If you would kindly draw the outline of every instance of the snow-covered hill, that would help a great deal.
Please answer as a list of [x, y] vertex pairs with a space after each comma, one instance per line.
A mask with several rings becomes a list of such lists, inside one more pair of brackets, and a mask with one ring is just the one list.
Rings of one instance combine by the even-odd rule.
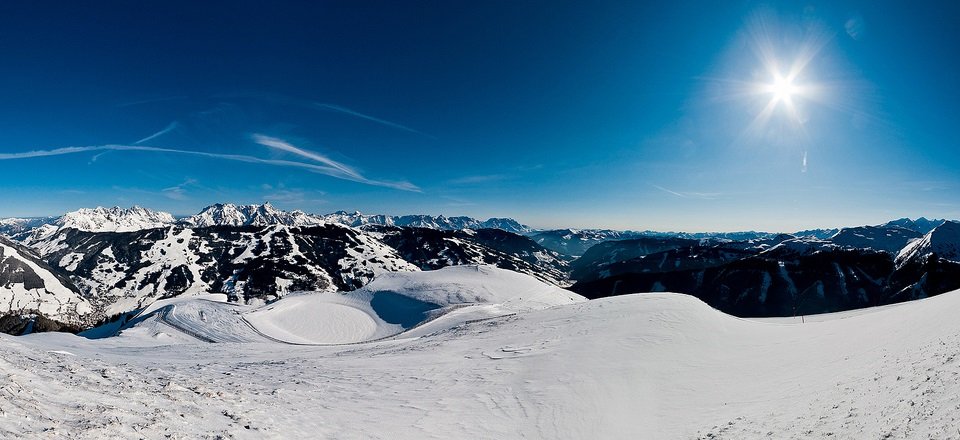
[[[737, 319], [714, 310], [692, 297], [674, 294], [627, 295], [465, 322], [429, 333], [374, 342], [332, 346], [299, 346], [274, 342], [209, 344], [179, 331], [175, 324], [236, 321], [229, 316], [248, 312], [242, 308], [232, 311], [216, 304], [174, 304], [172, 324], [144, 322], [118, 337], [90, 341], [73, 335], [45, 334], [19, 338], [0, 336], [0, 408], [0, 434], [6, 437], [57, 437], [392, 438], [720, 438], [958, 438], [955, 412], [960, 403], [960, 367], [955, 358], [960, 347], [959, 292], [934, 298], [801, 324], [780, 324]], [[324, 332], [323, 326], [303, 326], [299, 331]]]
[[0, 314], [26, 315], [37, 314], [79, 327], [91, 323], [87, 318], [93, 309], [90, 303], [71, 282], [41, 261], [31, 250], [0, 236]]
[[366, 292], [389, 292], [441, 307], [455, 306], [467, 304], [498, 304], [511, 311], [529, 311], [586, 301], [584, 297], [564, 289], [539, 281], [528, 275], [487, 265], [466, 265], [447, 267], [439, 270], [408, 273], [388, 273], [380, 276], [359, 290]]
[[581, 295], [541, 282], [530, 276], [491, 266], [473, 265], [451, 267], [425, 272], [398, 272], [382, 274], [363, 288], [344, 293], [298, 292], [264, 305], [245, 305], [225, 302], [226, 296], [200, 295], [159, 300], [141, 310], [134, 317], [85, 331], [84, 336], [101, 338], [120, 334], [126, 336], [173, 329], [180, 333], [176, 340], [200, 340], [210, 342], [273, 342], [317, 345], [368, 342], [392, 337], [405, 338], [441, 331], [468, 322], [586, 301]]
[[307, 344], [354, 343], [381, 339], [393, 336], [410, 337], [406, 332], [428, 321], [431, 333], [462, 324], [467, 318], [484, 319], [515, 313], [586, 301], [582, 296], [539, 281], [529, 276], [491, 266], [455, 266], [432, 271], [383, 274], [361, 289], [343, 294], [307, 294], [291, 296], [245, 314], [244, 318], [259, 332], [274, 340]]

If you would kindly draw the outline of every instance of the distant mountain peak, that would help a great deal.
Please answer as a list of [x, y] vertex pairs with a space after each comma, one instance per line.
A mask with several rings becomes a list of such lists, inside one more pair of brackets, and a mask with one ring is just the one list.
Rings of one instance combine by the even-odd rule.
[[944, 223], [947, 220], [939, 219], [928, 219], [924, 217], [920, 217], [914, 220], [909, 218], [904, 217], [899, 219], [888, 222], [879, 226], [887, 226], [885, 227], [895, 226], [900, 227], [918, 232], [921, 234], [925, 234]]
[[228, 226], [263, 226], [270, 225], [305, 226], [320, 225], [326, 223], [323, 218], [305, 213], [298, 210], [288, 212], [276, 208], [267, 201], [262, 204], [240, 205], [219, 203], [206, 207], [197, 214], [181, 219], [179, 223], [193, 227]]
[[69, 212], [53, 221], [52, 225], [58, 228], [70, 228], [92, 232], [122, 232], [162, 227], [172, 224], [176, 221], [171, 214], [160, 211], [155, 211], [135, 205], [126, 209], [116, 206], [109, 208], [99, 206], [94, 208], [83, 208]]

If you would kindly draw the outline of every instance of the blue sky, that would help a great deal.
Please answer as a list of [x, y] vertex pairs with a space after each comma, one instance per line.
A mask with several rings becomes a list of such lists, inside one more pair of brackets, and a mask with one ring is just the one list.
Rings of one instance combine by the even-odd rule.
[[669, 230], [783, 230], [876, 223], [900, 217], [960, 218], [960, 147], [957, 140], [960, 54], [960, 6], [955, 2], [449, 2], [92, 2], [81, 5], [44, 1], [0, 4], [0, 216], [48, 215], [87, 206], [136, 204], [186, 215], [215, 202], [251, 203], [269, 201], [280, 207], [322, 213], [343, 209], [375, 213], [510, 216], [537, 227], [596, 227]]

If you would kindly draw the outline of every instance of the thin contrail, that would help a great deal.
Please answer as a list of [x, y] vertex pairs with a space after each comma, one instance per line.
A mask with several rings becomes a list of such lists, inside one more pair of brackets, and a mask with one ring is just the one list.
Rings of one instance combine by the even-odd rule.
[[683, 198], [688, 198], [688, 196], [684, 194], [662, 187], [658, 185], [651, 185], [655, 188], [667, 193]]
[[167, 127], [151, 135], [139, 140], [133, 143], [136, 145], [142, 144], [156, 138], [168, 133], [176, 129], [179, 124], [175, 121], [170, 123]]
[[394, 128], [421, 135], [432, 139], [436, 139], [436, 137], [398, 123], [389, 121], [365, 114], [337, 105], [326, 103], [315, 103], [315, 107], [323, 108], [342, 113], [364, 119]]
[[169, 97], [164, 97], [147, 99], [136, 101], [118, 104], [114, 107], [121, 108], [128, 107], [146, 104], [150, 103], [159, 102], [178, 100], [182, 100], [187, 99], [187, 96], [171, 96]]
[[651, 185], [655, 188], [659, 190], [676, 196], [682, 198], [692, 198], [708, 200], [712, 200], [722, 195], [722, 193], [714, 193], [692, 192], [679, 192], [668, 189], [658, 185]]

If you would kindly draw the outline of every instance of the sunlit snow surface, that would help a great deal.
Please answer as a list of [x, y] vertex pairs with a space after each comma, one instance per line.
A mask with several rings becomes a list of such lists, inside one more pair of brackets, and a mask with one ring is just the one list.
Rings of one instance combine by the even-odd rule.
[[[0, 338], [0, 437], [155, 438], [593, 438], [956, 438], [960, 397], [960, 320], [960, 291], [859, 314], [836, 315], [798, 325], [739, 319], [717, 312], [691, 296], [672, 294], [629, 295], [585, 302], [558, 288], [552, 296], [534, 280], [496, 269], [479, 268], [471, 278], [463, 272], [440, 272], [433, 281], [416, 272], [380, 282], [396, 294], [418, 292], [417, 301], [437, 300], [427, 323], [407, 330], [383, 320], [365, 298], [376, 294], [371, 289], [350, 295], [322, 294], [339, 300], [326, 302], [317, 295], [299, 295], [261, 307], [229, 305], [212, 296], [159, 303], [118, 337], [91, 340], [63, 333]], [[267, 323], [284, 328], [275, 335], [324, 340], [320, 333], [336, 327], [343, 339], [374, 338], [378, 341], [335, 345], [292, 345], [263, 337]], [[511, 285], [538, 301], [535, 307], [507, 289]], [[249, 342], [201, 342], [226, 336]], [[332, 323], [309, 323], [323, 316]], [[380, 338], [399, 327], [400, 334]]]

